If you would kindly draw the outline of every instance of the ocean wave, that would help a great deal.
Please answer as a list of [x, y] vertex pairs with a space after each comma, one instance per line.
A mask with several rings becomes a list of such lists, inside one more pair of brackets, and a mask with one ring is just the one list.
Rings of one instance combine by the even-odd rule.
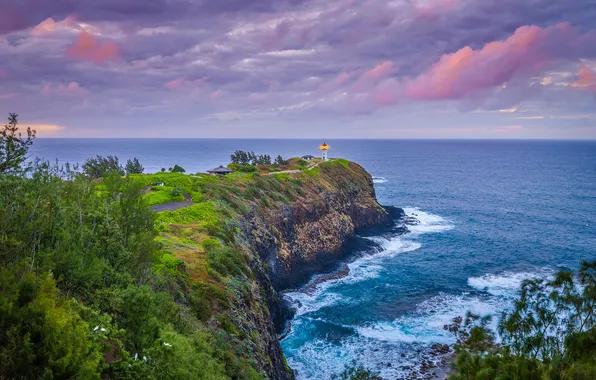
[[355, 336], [345, 340], [340, 344], [332, 344], [323, 339], [316, 339], [302, 345], [288, 359], [289, 366], [298, 372], [297, 379], [330, 379], [337, 378], [346, 368], [354, 365], [371, 369], [380, 374], [382, 378], [403, 378], [409, 372], [405, 368], [415, 368], [418, 363], [417, 353], [422, 347], [410, 344], [404, 345], [392, 343], [388, 344], [371, 339], [364, 340], [360, 337]]
[[453, 343], [454, 337], [448, 332], [443, 329], [444, 325], [451, 323], [455, 317], [462, 316], [468, 311], [481, 316], [494, 316], [491, 326], [495, 329], [501, 312], [511, 307], [514, 299], [518, 294], [519, 288], [522, 282], [527, 279], [552, 278], [552, 271], [547, 268], [540, 268], [533, 272], [506, 272], [499, 275], [489, 274], [478, 277], [470, 277], [467, 284], [475, 289], [487, 293], [483, 294], [462, 293], [458, 295], [446, 294], [440, 294], [422, 302], [416, 307], [415, 311], [390, 322], [385, 321], [363, 326], [353, 326], [361, 336], [382, 341], [417, 342], [429, 344], [438, 343], [446, 344]]
[[415, 342], [429, 345], [434, 343], [449, 344], [454, 343], [454, 336], [443, 328], [444, 325], [451, 323], [453, 319], [468, 311], [481, 315], [495, 315], [508, 303], [499, 299], [476, 297], [465, 294], [456, 295], [440, 294], [422, 302], [417, 306], [415, 311], [390, 322], [379, 322], [365, 326], [355, 327], [359, 334], [365, 337], [383, 341]]
[[[347, 330], [352, 328], [357, 334], [333, 341], [318, 338], [294, 347], [285, 347], [292, 351], [289, 360], [290, 366], [298, 370], [298, 379], [331, 378], [351, 366], [360, 366], [374, 370], [384, 378], [398, 378], [406, 376], [410, 368], [416, 368], [424, 356], [428, 356], [433, 344], [453, 344], [456, 338], [442, 327], [447, 324], [452, 323], [453, 319], [468, 312], [483, 316], [490, 315], [494, 317], [488, 326], [496, 330], [500, 313], [511, 308], [519, 285], [524, 279], [537, 278], [552, 275], [552, 271], [546, 268], [539, 268], [532, 272], [506, 272], [498, 275], [488, 274], [478, 277], [470, 277], [468, 282], [473, 289], [482, 291], [486, 293], [464, 292], [458, 295], [441, 293], [418, 304], [414, 310], [392, 321], [381, 321], [364, 325], [340, 325]], [[307, 325], [320, 322], [325, 323], [324, 319], [307, 317], [302, 319], [300, 328], [308, 329]], [[326, 363], [322, 366], [314, 366], [313, 363]]]
[[552, 278], [553, 274], [552, 270], [544, 268], [534, 272], [506, 272], [499, 274], [488, 274], [478, 277], [472, 277], [468, 278], [468, 285], [476, 290], [483, 291], [495, 296], [512, 297], [516, 296], [523, 281], [528, 280], [542, 278]]
[[294, 306], [297, 316], [303, 315], [315, 312], [322, 308], [341, 303], [348, 303], [349, 299], [334, 292], [334, 288], [339, 288], [344, 285], [357, 283], [370, 279], [379, 277], [384, 267], [375, 263], [379, 260], [421, 248], [421, 244], [412, 241], [402, 240], [400, 236], [393, 239], [378, 239], [383, 248], [381, 252], [371, 255], [366, 255], [348, 264], [350, 270], [347, 276], [323, 282], [317, 285], [313, 291], [308, 293], [304, 292], [291, 292], [283, 294], [290, 302]]
[[416, 207], [405, 207], [404, 211], [407, 217], [416, 219], [418, 222], [415, 224], [409, 224], [408, 227], [411, 233], [415, 234], [432, 233], [442, 232], [450, 230], [455, 227], [450, 221], [438, 215], [423, 211]]
[[378, 176], [373, 176], [372, 179], [373, 179], [373, 183], [380, 184], [388, 182], [386, 181], [388, 180], [384, 177]]

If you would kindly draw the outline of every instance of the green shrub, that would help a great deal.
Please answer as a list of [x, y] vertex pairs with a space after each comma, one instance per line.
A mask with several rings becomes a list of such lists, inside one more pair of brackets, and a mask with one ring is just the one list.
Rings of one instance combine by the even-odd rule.
[[18, 278], [13, 272], [0, 268], [0, 374], [12, 378], [76, 378], [99, 379], [103, 345], [92, 338], [92, 328], [80, 318], [72, 306], [72, 302], [60, 298], [54, 281], [49, 273], [37, 277], [32, 272]]
[[207, 259], [209, 266], [223, 276], [240, 275], [247, 271], [243, 256], [240, 252], [230, 247], [223, 246], [221, 247], [213, 248], [208, 251]]

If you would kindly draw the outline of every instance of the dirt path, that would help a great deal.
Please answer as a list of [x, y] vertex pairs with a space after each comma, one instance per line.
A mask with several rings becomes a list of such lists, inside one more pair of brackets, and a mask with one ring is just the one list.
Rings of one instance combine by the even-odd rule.
[[171, 202], [163, 204], [157, 205], [152, 206], [153, 211], [157, 212], [164, 211], [173, 211], [186, 207], [193, 205], [192, 197], [189, 194], [183, 193], [185, 199], [184, 201], [176, 202]]
[[[287, 170], [275, 172], [271, 172], [266, 174], [267, 175], [272, 175], [286, 173], [298, 173], [302, 171], [303, 170], [297, 169], [299, 170]], [[305, 170], [311, 170], [320, 165], [321, 163], [322, 162], [317, 162], [308, 166]]]

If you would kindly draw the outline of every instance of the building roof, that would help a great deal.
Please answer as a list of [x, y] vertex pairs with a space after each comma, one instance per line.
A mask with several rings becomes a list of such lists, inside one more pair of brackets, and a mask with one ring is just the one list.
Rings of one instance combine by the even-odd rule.
[[226, 174], [233, 173], [234, 171], [228, 168], [221, 166], [218, 167], [207, 171], [210, 173], [221, 174]]
[[311, 155], [305, 155], [300, 158], [307, 159], [314, 159], [315, 157]]

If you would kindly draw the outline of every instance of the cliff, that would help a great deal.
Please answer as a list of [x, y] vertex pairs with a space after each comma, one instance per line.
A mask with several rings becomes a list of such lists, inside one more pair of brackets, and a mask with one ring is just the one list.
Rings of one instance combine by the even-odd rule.
[[346, 161], [323, 164], [314, 178], [301, 184], [301, 193], [291, 202], [271, 208], [264, 208], [253, 205], [247, 214], [239, 218], [240, 238], [251, 250], [257, 253], [266, 270], [274, 288], [278, 291], [297, 286], [312, 274], [337, 261], [346, 251], [346, 247], [355, 235], [356, 230], [391, 223], [392, 219], [388, 212], [377, 203], [371, 176], [358, 164]]
[[[203, 300], [201, 308], [207, 310], [202, 318], [211, 331], [220, 331], [228, 336], [235, 354], [262, 375], [272, 379], [291, 379], [294, 375], [287, 365], [277, 338], [276, 325], [280, 327], [286, 316], [278, 291], [300, 285], [312, 274], [342, 259], [358, 229], [392, 225], [394, 216], [377, 203], [371, 176], [358, 164], [344, 160], [334, 160], [300, 172], [268, 175], [240, 174], [224, 177], [191, 177], [180, 185], [194, 203], [190, 206], [175, 210], [176, 207], [159, 213], [157, 219], [163, 231], [162, 242], [174, 257], [184, 262], [182, 270], [188, 280], [187, 299], [199, 298]], [[174, 181], [171, 177], [160, 179], [167, 183]], [[157, 178], [145, 178], [153, 182]]]

